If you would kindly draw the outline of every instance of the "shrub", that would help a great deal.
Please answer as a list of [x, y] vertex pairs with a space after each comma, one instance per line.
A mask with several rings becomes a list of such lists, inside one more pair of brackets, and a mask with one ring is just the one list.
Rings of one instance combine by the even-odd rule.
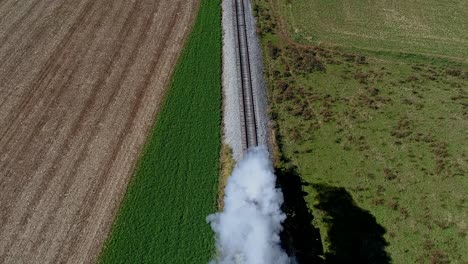
[[279, 56], [281, 52], [281, 49], [276, 46], [270, 42], [268, 42], [267, 47], [269, 56], [273, 59], [277, 59]]
[[393, 180], [397, 178], [397, 175], [389, 168], [384, 168], [384, 175], [385, 179], [389, 180]]
[[455, 69], [451, 68], [453, 69], [448, 69], [444, 72], [447, 74], [451, 76], [458, 77], [462, 75], [462, 70], [460, 69]]

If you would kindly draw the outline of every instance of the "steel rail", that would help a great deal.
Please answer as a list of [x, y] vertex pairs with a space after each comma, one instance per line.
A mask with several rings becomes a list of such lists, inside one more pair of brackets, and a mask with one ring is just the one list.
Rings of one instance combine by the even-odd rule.
[[254, 147], [258, 145], [257, 130], [257, 126], [255, 112], [255, 106], [250, 63], [248, 41], [246, 25], [244, 0], [235, 0], [234, 7], [236, 17], [235, 22], [237, 37], [236, 35], [237, 40], [236, 51], [238, 59], [237, 63], [238, 71], [240, 74], [240, 82], [239, 80], [240, 87], [241, 106], [242, 137], [243, 149], [244, 151], [251, 147]]

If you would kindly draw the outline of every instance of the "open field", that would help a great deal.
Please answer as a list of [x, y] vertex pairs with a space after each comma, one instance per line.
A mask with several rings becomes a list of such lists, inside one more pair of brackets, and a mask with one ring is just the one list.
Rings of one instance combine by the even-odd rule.
[[205, 220], [207, 215], [216, 211], [218, 184], [218, 162], [220, 150], [221, 94], [221, 20], [220, 1], [202, 0], [196, 22], [172, 78], [172, 84], [153, 130], [147, 142], [136, 172], [130, 183], [118, 216], [100, 259], [102, 263], [169, 263], [173, 264], [200, 263], [207, 263], [214, 252], [214, 242], [209, 226]]
[[283, 17], [290, 36], [295, 40], [304, 43], [309, 43], [329, 45], [337, 45], [348, 48], [353, 47], [373, 50], [428, 54], [440, 56], [446, 56], [468, 61], [468, 7], [468, 2], [460, 0], [439, 1], [435, 0], [425, 1], [401, 1], [382, 0], [370, 2], [366, 1], [351, 2], [340, 0], [336, 1], [318, 0], [272, 0], [276, 3]]
[[[467, 53], [459, 53], [463, 60], [442, 58], [452, 54], [437, 50], [437, 43], [415, 41], [423, 49], [425, 44], [436, 53], [434, 57], [419, 54], [415, 56], [402, 56], [395, 53], [382, 53], [366, 50], [376, 48], [361, 41], [362, 51], [352, 47], [339, 48], [323, 44], [318, 47], [303, 43], [296, 45], [281, 32], [281, 22], [277, 18], [278, 14], [289, 19], [291, 14], [268, 1], [258, 0], [256, 9], [264, 51], [266, 75], [268, 80], [271, 117], [275, 120], [274, 133], [279, 148], [277, 167], [293, 170], [302, 177], [306, 200], [314, 217], [312, 224], [320, 229], [326, 263], [345, 263], [351, 260], [362, 263], [462, 263], [468, 259], [467, 190], [468, 152], [466, 129], [468, 125], [468, 64], [461, 62], [467, 58]], [[404, 42], [388, 49], [408, 49]], [[313, 9], [299, 11], [312, 19]], [[452, 24], [452, 30], [457, 31], [466, 25]], [[382, 34], [393, 39], [391, 30], [383, 30]], [[453, 44], [451, 52], [467, 46]], [[308, 26], [309, 30], [327, 30], [323, 25], [319, 28]], [[329, 37], [334, 40], [333, 36], [322, 33], [318, 37]], [[346, 45], [341, 39], [337, 37], [335, 42]], [[323, 1], [307, 1], [318, 5]], [[293, 5], [304, 1], [290, 1]], [[466, 12], [467, 7], [459, 12]]]
[[44, 0], [22, 1], [5, 0], [0, 2], [0, 257], [0, 263], [85, 263], [94, 262], [111, 226], [114, 213], [120, 201], [159, 106], [174, 65], [197, 8], [197, 1], [144, 0], [140, 1], [74, 0]]
[[290, 35], [293, 39], [302, 43], [310, 43], [330, 45], [337, 45], [345, 47], [356, 47], [361, 49], [428, 54], [439, 56], [446, 56], [468, 61], [468, 2], [464, 0], [394, 1], [390, 0], [368, 1], [355, 1], [351, 2], [342, 0], [335, 1], [321, 0], [270, 0], [275, 2], [285, 20]]

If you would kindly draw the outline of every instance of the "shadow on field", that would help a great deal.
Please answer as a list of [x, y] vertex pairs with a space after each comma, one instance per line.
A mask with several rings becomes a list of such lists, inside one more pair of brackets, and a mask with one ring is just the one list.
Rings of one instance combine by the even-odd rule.
[[388, 245], [383, 236], [386, 231], [382, 226], [377, 223], [375, 217], [367, 211], [360, 208], [355, 204], [351, 195], [343, 188], [320, 184], [312, 184], [317, 193], [316, 197], [317, 203], [314, 207], [323, 211], [327, 216], [325, 222], [329, 225], [328, 236], [330, 244], [330, 252], [325, 254], [326, 263], [359, 263], [363, 264], [367, 263], [380, 264], [390, 263], [391, 260], [384, 248]]
[[283, 225], [284, 228], [281, 234], [281, 241], [288, 255], [295, 256], [298, 264], [323, 263], [323, 248], [321, 241], [319, 230], [312, 225], [313, 215], [309, 210], [303, 197], [308, 193], [303, 192], [302, 186], [308, 184], [302, 182], [294, 167], [286, 169], [277, 169], [276, 172], [278, 184], [282, 190], [284, 197], [284, 202], [281, 209], [286, 213], [287, 217]]

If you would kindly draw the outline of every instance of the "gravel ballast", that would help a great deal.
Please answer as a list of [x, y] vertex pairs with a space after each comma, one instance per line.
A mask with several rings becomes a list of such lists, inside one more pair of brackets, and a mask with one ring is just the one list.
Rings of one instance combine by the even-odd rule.
[[[233, 151], [233, 156], [235, 160], [239, 160], [243, 155], [242, 136], [241, 129], [242, 125], [241, 114], [241, 94], [240, 71], [237, 67], [238, 56], [236, 52], [237, 47], [235, 21], [234, 0], [223, 0], [222, 6], [223, 12], [223, 16], [222, 20], [223, 26], [223, 110], [224, 136], [224, 143], [230, 146]], [[248, 43], [250, 64], [257, 128], [257, 139], [259, 145], [267, 145], [268, 139], [268, 125], [266, 109], [267, 105], [266, 91], [263, 76], [263, 69], [260, 43], [256, 31], [255, 19], [252, 13], [251, 4], [249, 0], [243, 0], [245, 7], [245, 16], [248, 39]]]

